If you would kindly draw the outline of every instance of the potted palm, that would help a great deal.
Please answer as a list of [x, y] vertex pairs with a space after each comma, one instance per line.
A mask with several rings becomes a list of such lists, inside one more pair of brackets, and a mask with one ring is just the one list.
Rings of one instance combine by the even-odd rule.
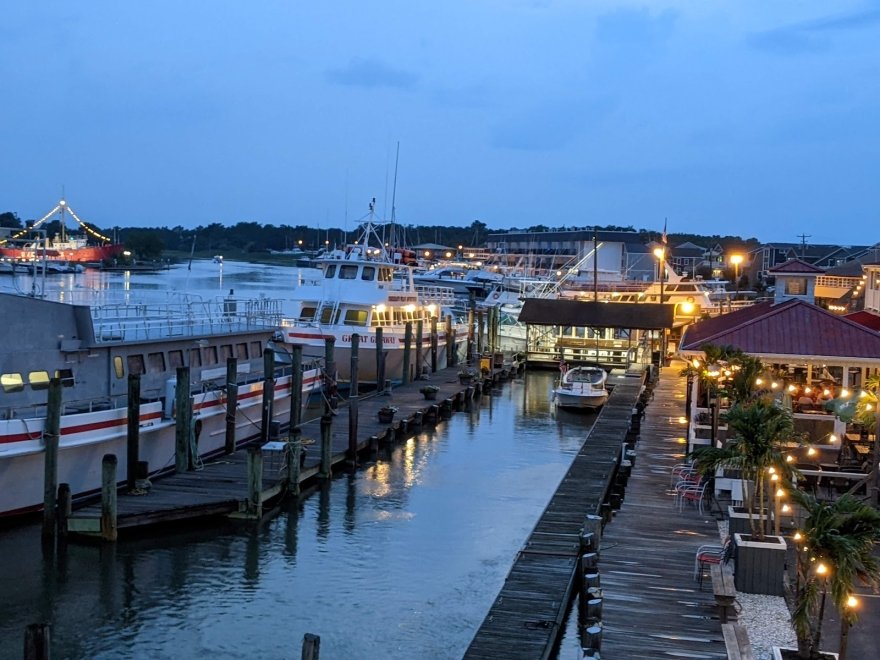
[[422, 387], [419, 391], [423, 394], [425, 400], [435, 400], [437, 394], [439, 390], [439, 387], [432, 385], [427, 385]]
[[875, 544], [880, 540], [880, 512], [847, 494], [834, 501], [817, 501], [814, 495], [794, 489], [789, 495], [802, 509], [805, 516], [803, 527], [793, 537], [797, 547], [797, 556], [795, 580], [792, 590], [792, 618], [798, 642], [798, 649], [773, 649], [776, 657], [783, 660], [814, 660], [837, 656], [821, 651], [823, 619], [828, 598], [841, 615], [840, 659], [845, 660], [848, 629], [857, 619], [853, 594], [856, 585], [880, 587], [880, 562], [874, 553]]
[[[744, 506], [748, 527], [746, 532], [733, 532], [737, 549], [735, 578], [736, 590], [752, 593], [783, 595], [783, 583], [782, 579], [786, 553], [786, 543], [782, 537], [769, 534], [769, 503], [773, 492], [771, 479], [776, 475], [776, 480], [789, 481], [797, 473], [783, 455], [784, 444], [794, 439], [792, 412], [769, 398], [754, 398], [748, 401], [735, 403], [726, 414], [728, 428], [733, 437], [722, 448], [709, 446], [697, 448], [692, 454], [703, 474], [714, 474], [719, 467], [738, 470], [742, 477]], [[734, 506], [732, 513], [738, 513]]]

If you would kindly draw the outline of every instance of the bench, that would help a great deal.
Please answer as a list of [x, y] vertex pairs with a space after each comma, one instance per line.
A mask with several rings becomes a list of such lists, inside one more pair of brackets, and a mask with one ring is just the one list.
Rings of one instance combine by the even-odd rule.
[[711, 577], [714, 597], [719, 609], [721, 623], [724, 624], [730, 621], [736, 621], [738, 617], [735, 604], [736, 596], [736, 590], [734, 582], [734, 577], [730, 566], [726, 564], [715, 564], [710, 567]]
[[750, 642], [745, 627], [740, 624], [732, 623], [722, 623], [722, 632], [726, 648], [727, 656], [728, 660], [754, 660], [754, 656]]

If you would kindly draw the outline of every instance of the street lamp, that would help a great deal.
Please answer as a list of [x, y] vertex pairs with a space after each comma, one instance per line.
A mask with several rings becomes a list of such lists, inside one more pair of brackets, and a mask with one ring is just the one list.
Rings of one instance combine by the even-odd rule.
[[664, 303], [664, 282], [665, 260], [665, 248], [659, 247], [654, 249], [653, 253], [658, 259], [658, 271], [660, 287], [660, 303]]
[[729, 256], [729, 262], [734, 265], [735, 273], [735, 299], [739, 298], [738, 297], [740, 283], [739, 280], [739, 266], [743, 261], [743, 255], [739, 254], [734, 254]]

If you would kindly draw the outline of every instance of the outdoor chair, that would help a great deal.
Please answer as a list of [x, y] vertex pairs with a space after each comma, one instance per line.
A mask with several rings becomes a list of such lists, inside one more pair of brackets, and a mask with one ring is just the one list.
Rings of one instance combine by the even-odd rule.
[[706, 567], [715, 564], [727, 564], [733, 556], [734, 546], [732, 539], [729, 535], [722, 545], [713, 544], [703, 545], [698, 548], [695, 555], [694, 575], [694, 579], [699, 581], [700, 588], [702, 588], [702, 580]]
[[682, 463], [673, 466], [671, 473], [670, 488], [682, 480], [694, 480], [698, 475], [694, 463]]
[[682, 511], [685, 502], [693, 502], [697, 505], [701, 516], [703, 513], [703, 503], [705, 496], [706, 489], [709, 483], [709, 479], [702, 479], [698, 482], [694, 483], [680, 483], [676, 488], [679, 511]]

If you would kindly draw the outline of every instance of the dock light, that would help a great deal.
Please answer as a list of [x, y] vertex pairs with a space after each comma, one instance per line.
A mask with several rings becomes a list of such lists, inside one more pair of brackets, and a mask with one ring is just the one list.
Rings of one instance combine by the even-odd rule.
[[779, 387], [779, 384], [775, 381], [771, 383], [771, 389], [775, 389]]
[[687, 424], [687, 418], [683, 416], [682, 416], [678, 418], [678, 422], [681, 424]]
[[794, 393], [797, 389], [797, 388], [794, 384], [790, 384], [788, 387], [788, 391], [791, 393]]
[[561, 277], [563, 273], [562, 272], [561, 270], [557, 270], [556, 273], [556, 275], [557, 277]]
[[695, 308], [694, 304], [690, 302], [685, 302], [680, 304], [680, 308], [683, 314], [689, 315], [692, 314]]
[[767, 470], [770, 475], [775, 474], [776, 471], [774, 467], [770, 466]]
[[847, 597], [846, 603], [846, 607], [851, 609], [857, 607], [859, 603], [858, 599], [855, 596], [851, 595]]
[[431, 253], [429, 250], [425, 250], [424, 255], [426, 257], [430, 257]]
[[777, 482], [779, 479], [779, 475], [775, 473], [772, 473], [770, 477], [771, 482]]
[[861, 390], [859, 394], [859, 398], [863, 398], [867, 396], [868, 396], [868, 392], [864, 390]]
[[123, 256], [127, 256], [125, 257], [131, 256], [131, 251], [128, 250], [124, 250], [123, 252]]
[[805, 386], [804, 393], [806, 394], [810, 394], [812, 391], [812, 387], [811, 389], [808, 385], [806, 388]]
[[384, 304], [380, 304], [376, 306], [376, 311], [379, 313], [384, 313], [386, 310], [386, 305]]
[[830, 396], [831, 393], [829, 389], [825, 388], [823, 391], [823, 396]]
[[791, 509], [791, 507], [787, 504], [783, 504], [781, 508], [783, 514], [784, 513], [789, 513]]
[[460, 252], [463, 248], [463, 246], [462, 245], [458, 245], [457, 248]]
[[699, 368], [701, 363], [700, 362], [699, 360], [695, 358], [692, 362], [694, 368]]
[[794, 461], [794, 457], [791, 455], [787, 455], [785, 459], [786, 461], [786, 462], [790, 463]]
[[778, 488], [776, 492], [776, 497], [780, 498], [785, 496], [785, 492], [782, 488]]
[[798, 531], [796, 531], [793, 536], [793, 540], [798, 541], [799, 541], [803, 538], [802, 534]]
[[445, 254], [446, 258], [451, 258], [452, 256], [452, 252], [448, 251]]
[[303, 240], [301, 239], [298, 240], [298, 245], [303, 245]]
[[873, 408], [872, 404], [868, 403], [865, 406], [865, 410], [867, 411], [871, 411]]
[[844, 388], [843, 390], [842, 388], [840, 395], [842, 398], [846, 398], [850, 396], [851, 393], [848, 389]]
[[757, 386], [761, 386], [763, 383], [764, 382], [762, 378], [758, 377], [760, 378], [756, 378], [755, 383]]
[[816, 567], [816, 573], [820, 575], [826, 575], [828, 572], [828, 568], [824, 563], [820, 562], [819, 562]]
[[807, 455], [810, 456], [814, 456], [817, 452], [815, 448], [813, 447], [809, 447], [807, 451]]
[[834, 443], [837, 442], [837, 438], [836, 435], [832, 434], [830, 434], [829, 437], [829, 441], [830, 443]]

